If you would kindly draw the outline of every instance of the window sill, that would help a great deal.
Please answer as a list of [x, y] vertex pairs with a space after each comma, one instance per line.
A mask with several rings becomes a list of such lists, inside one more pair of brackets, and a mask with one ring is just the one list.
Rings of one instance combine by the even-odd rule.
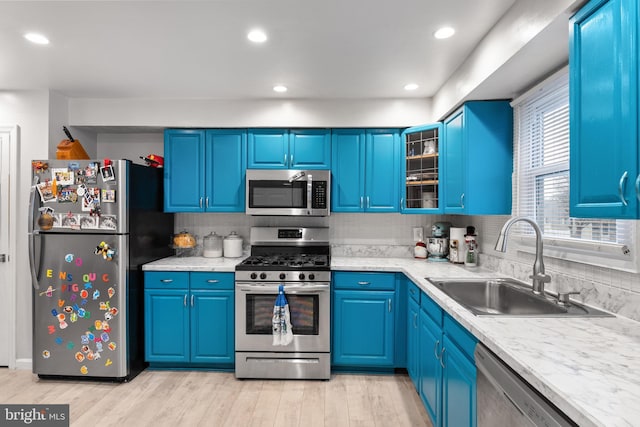
[[[589, 243], [579, 242], [575, 243], [556, 239], [544, 239], [544, 258], [552, 258], [606, 268], [634, 273], [640, 272], [637, 256], [635, 255], [634, 251], [630, 251], [624, 246], [614, 244], [596, 243]], [[535, 254], [536, 250], [535, 245], [535, 238], [526, 236], [513, 236], [513, 242], [516, 246], [516, 250], [524, 253]], [[624, 253], [626, 248], [627, 253]]]

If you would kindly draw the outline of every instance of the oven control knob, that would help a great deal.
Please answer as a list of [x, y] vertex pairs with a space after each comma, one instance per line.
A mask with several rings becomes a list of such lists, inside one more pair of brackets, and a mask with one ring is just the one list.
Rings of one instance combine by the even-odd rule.
[[284, 280], [286, 277], [287, 276], [283, 273], [279, 273], [281, 274], [279, 276], [280, 280]]
[[309, 280], [313, 280], [315, 279], [315, 275], [312, 273], [310, 274], [309, 275]]
[[261, 273], [260, 275], [260, 279], [262, 279], [262, 280], [266, 279], [267, 276], [266, 273]]
[[257, 278], [257, 274], [255, 273], [251, 273], [250, 276], [251, 279], [254, 280]]
[[298, 280], [303, 280], [305, 279], [305, 275], [302, 273], [300, 273], [298, 277], [300, 279]]

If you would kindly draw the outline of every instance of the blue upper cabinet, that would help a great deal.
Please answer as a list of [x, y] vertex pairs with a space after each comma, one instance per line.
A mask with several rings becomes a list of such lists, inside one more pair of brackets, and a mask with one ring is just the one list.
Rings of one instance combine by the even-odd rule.
[[398, 182], [399, 174], [399, 134], [397, 130], [368, 130], [366, 135], [365, 192], [365, 210], [369, 212], [399, 212]]
[[289, 135], [287, 130], [281, 129], [252, 129], [249, 131], [248, 154], [248, 168], [267, 169], [287, 169], [289, 164]]
[[570, 92], [570, 215], [574, 217], [619, 218], [637, 218], [640, 193], [640, 177], [638, 163], [638, 19], [638, 5], [636, 0], [591, 0], [570, 20], [570, 50], [569, 54]]
[[165, 130], [164, 152], [165, 162], [164, 180], [165, 188], [164, 208], [166, 212], [243, 212], [245, 200], [246, 140], [246, 130]]
[[164, 210], [168, 212], [199, 212], [203, 210], [205, 186], [205, 130], [173, 130], [169, 129], [164, 131]]
[[403, 159], [400, 174], [405, 180], [403, 185], [404, 193], [401, 197], [401, 209], [403, 213], [441, 213], [443, 209], [440, 198], [441, 193], [440, 140], [442, 132], [442, 125], [438, 123], [429, 125], [419, 126], [406, 129], [401, 136], [401, 155]]
[[249, 135], [248, 160], [248, 167], [255, 169], [330, 169], [331, 151], [331, 130], [319, 129], [303, 129], [297, 130], [275, 129], [251, 129]]
[[335, 129], [332, 134], [332, 212], [399, 212], [399, 187], [398, 183], [399, 171], [400, 140], [398, 130], [393, 130]]
[[365, 131], [361, 129], [340, 129], [332, 131], [332, 179], [331, 212], [363, 212], [365, 185], [365, 178], [363, 173], [365, 160]]
[[511, 183], [513, 156], [513, 113], [508, 101], [472, 101], [466, 103], [444, 121], [444, 136], [440, 156], [443, 170], [440, 175], [444, 213], [451, 214], [483, 215], [494, 214], [511, 214]]
[[289, 136], [289, 167], [292, 169], [331, 169], [331, 132], [328, 130], [303, 129], [305, 130], [291, 130]]
[[206, 194], [204, 206], [206, 212], [245, 212], [245, 182], [246, 160], [246, 144], [247, 136], [245, 131], [233, 130], [208, 130], [206, 134]]

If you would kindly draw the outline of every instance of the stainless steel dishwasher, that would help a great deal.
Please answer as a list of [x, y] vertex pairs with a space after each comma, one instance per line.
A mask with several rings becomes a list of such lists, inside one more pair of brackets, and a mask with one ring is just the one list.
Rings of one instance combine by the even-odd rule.
[[477, 369], [477, 427], [484, 427], [511, 426], [509, 427], [534, 426], [555, 427], [576, 426], [568, 417], [542, 396], [502, 361], [483, 345], [478, 343], [475, 350], [475, 357]]

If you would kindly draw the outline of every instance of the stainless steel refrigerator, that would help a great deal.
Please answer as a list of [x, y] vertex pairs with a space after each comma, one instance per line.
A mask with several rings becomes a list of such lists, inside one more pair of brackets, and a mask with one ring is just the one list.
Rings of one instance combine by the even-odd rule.
[[32, 162], [33, 175], [29, 224], [29, 252], [33, 294], [33, 372], [44, 378], [74, 377], [101, 380], [127, 381], [144, 369], [143, 275], [141, 269], [142, 264], [171, 255], [170, 237], [173, 232], [173, 214], [163, 213], [163, 170], [134, 164], [127, 160], [106, 160], [36, 160]]

